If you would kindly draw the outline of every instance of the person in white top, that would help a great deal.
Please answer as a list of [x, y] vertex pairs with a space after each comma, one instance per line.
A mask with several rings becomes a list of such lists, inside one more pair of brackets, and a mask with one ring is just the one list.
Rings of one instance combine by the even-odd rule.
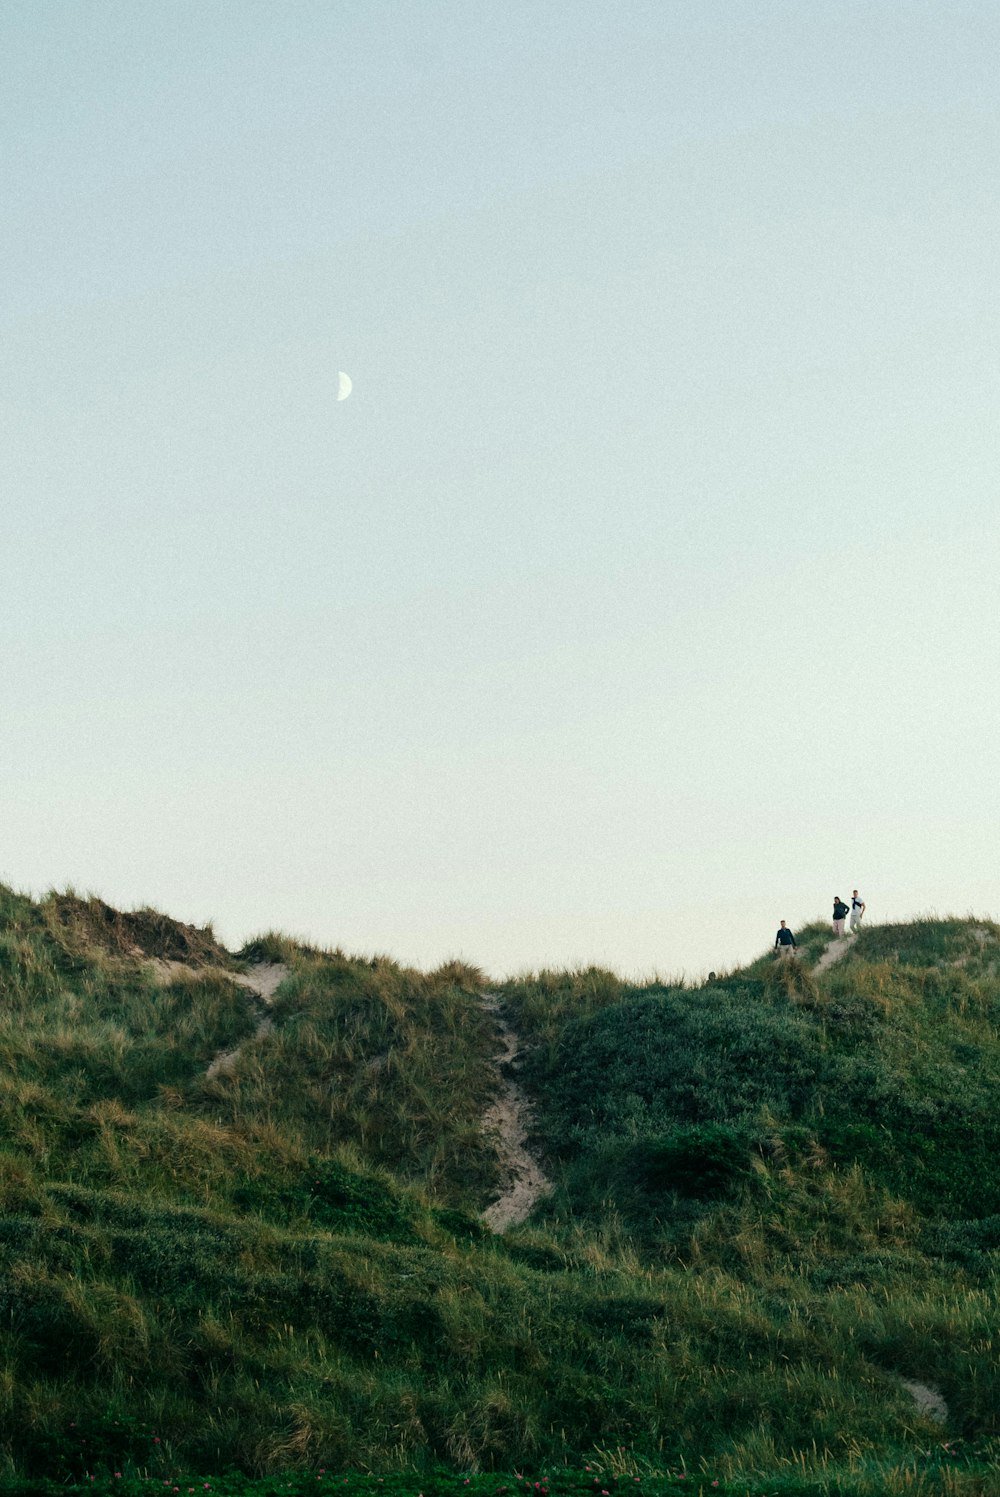
[[857, 931], [861, 924], [866, 907], [865, 903], [859, 894], [858, 890], [854, 889], [852, 894], [850, 920], [850, 927], [852, 931]]

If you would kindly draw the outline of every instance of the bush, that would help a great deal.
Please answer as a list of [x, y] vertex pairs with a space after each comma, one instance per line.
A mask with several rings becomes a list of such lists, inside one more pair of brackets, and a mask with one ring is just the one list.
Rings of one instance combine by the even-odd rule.
[[415, 1206], [385, 1179], [355, 1173], [333, 1160], [315, 1158], [310, 1161], [307, 1180], [292, 1194], [300, 1198], [312, 1221], [328, 1230], [354, 1232], [379, 1240], [414, 1242], [418, 1240], [414, 1227]]
[[667, 1135], [644, 1140], [629, 1151], [626, 1167], [642, 1181], [645, 1189], [656, 1192], [674, 1191], [683, 1196], [699, 1198], [723, 1194], [749, 1174], [749, 1150], [747, 1138], [741, 1131], [725, 1124], [707, 1123], [677, 1127]]

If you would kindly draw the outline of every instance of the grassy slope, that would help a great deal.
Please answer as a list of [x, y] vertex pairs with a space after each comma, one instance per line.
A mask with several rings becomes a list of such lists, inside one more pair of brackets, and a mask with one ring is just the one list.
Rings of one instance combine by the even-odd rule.
[[[1000, 1126], [994, 1116], [1000, 1067], [1000, 932], [992, 925], [942, 921], [872, 929], [817, 983], [800, 964], [761, 962], [700, 989], [633, 988], [604, 973], [546, 974], [504, 988], [509, 1013], [534, 1046], [523, 1074], [558, 1191], [532, 1224], [496, 1240], [475, 1219], [497, 1181], [476, 1122], [493, 1091], [490, 1027], [475, 999], [479, 974], [454, 965], [428, 976], [265, 938], [244, 956], [284, 958], [292, 972], [275, 999], [273, 1033], [256, 1039], [252, 1006], [230, 975], [240, 967], [211, 937], [147, 912], [123, 917], [96, 902], [55, 895], [38, 905], [4, 890], [0, 899], [0, 1192], [0, 1431], [8, 1471], [79, 1473], [104, 1463], [151, 1471], [178, 1459], [206, 1470], [373, 1464], [384, 1469], [436, 1459], [471, 1469], [624, 1446], [656, 1463], [707, 1460], [717, 1472], [774, 1471], [798, 1460], [822, 1473], [878, 1450], [904, 1459], [942, 1438], [916, 1416], [901, 1377], [939, 1386], [951, 1409], [950, 1435], [981, 1445], [997, 1434], [996, 1273], [1000, 1250]], [[192, 975], [159, 986], [148, 957], [188, 961]], [[205, 1079], [212, 1055], [243, 1043], [234, 1074]]]

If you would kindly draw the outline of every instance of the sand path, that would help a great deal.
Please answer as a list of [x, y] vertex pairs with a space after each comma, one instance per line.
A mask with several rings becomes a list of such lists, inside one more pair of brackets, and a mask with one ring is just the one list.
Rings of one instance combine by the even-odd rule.
[[[260, 1039], [273, 1030], [273, 1021], [267, 1011], [277, 989], [288, 974], [287, 965], [280, 963], [259, 963], [249, 969], [246, 974], [226, 973], [231, 981], [253, 993], [257, 1001], [254, 1005], [258, 1015], [258, 1021], [253, 1038]], [[222, 1075], [232, 1074], [244, 1045], [240, 1045], [231, 1050], [218, 1052], [207, 1068], [205, 1074], [210, 1079]]]
[[482, 1121], [483, 1131], [495, 1139], [502, 1167], [510, 1182], [503, 1194], [483, 1214], [483, 1221], [496, 1233], [501, 1233], [511, 1226], [524, 1221], [540, 1198], [551, 1191], [552, 1186], [536, 1158], [528, 1152], [527, 1145], [530, 1106], [523, 1092], [505, 1071], [522, 1051], [521, 1041], [504, 1019], [498, 995], [484, 992], [478, 1001], [495, 1022], [500, 1046], [494, 1057], [494, 1066], [501, 1079], [502, 1089], [500, 1097], [485, 1113]]
[[832, 937], [813, 969], [814, 974], [823, 971], [844, 957], [851, 946], [852, 942], [850, 937]]

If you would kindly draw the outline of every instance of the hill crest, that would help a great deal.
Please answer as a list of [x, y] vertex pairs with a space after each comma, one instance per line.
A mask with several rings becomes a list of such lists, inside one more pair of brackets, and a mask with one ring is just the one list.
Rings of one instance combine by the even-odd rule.
[[[265, 935], [233, 955], [211, 934], [146, 910], [127, 915], [69, 893], [37, 902], [0, 890], [0, 1273], [10, 1385], [0, 1447], [9, 1472], [86, 1474], [69, 1428], [124, 1434], [114, 1458], [138, 1473], [169, 1460], [262, 1472], [335, 1465], [490, 1467], [581, 1458], [616, 1445], [645, 1467], [706, 1463], [725, 1481], [798, 1462], [810, 1481], [891, 1456], [903, 1464], [941, 1434], [930, 1409], [917, 1413], [907, 1383], [937, 1389], [948, 1410], [947, 1433], [992, 1462], [998, 1387], [993, 1341], [1000, 1248], [1000, 928], [987, 921], [940, 920], [866, 929], [830, 969], [817, 968], [829, 934], [821, 922], [801, 933], [801, 957], [779, 963], [767, 957], [701, 985], [629, 984], [605, 971], [545, 972], [496, 986], [496, 1005], [522, 1047], [508, 1075], [534, 1107], [530, 1145], [554, 1187], [526, 1221], [497, 1238], [481, 1218], [506, 1183], [484, 1116], [499, 1097], [497, 1019], [483, 1006], [483, 974], [454, 963], [427, 974]], [[281, 971], [261, 1025], [260, 963]], [[158, 1454], [134, 1434], [147, 1425], [163, 1433]]]

